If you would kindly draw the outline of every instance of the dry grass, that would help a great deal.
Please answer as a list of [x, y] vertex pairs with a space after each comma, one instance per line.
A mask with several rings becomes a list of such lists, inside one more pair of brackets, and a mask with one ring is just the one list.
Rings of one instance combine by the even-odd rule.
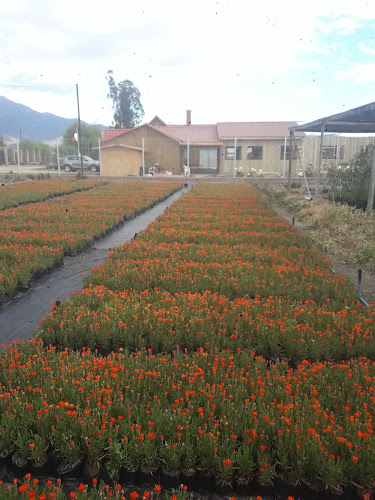
[[299, 216], [312, 231], [312, 237], [317, 244], [325, 251], [341, 256], [347, 262], [373, 266], [375, 263], [375, 214], [364, 212], [360, 210], [354, 209], [346, 205], [336, 204], [323, 200], [317, 200], [306, 205], [299, 212]]
[[272, 197], [290, 213], [297, 215], [310, 230], [310, 236], [315, 245], [327, 252], [341, 257], [346, 263], [370, 266], [375, 266], [375, 213], [369, 213], [343, 205], [320, 199], [316, 201], [306, 201], [304, 188], [292, 191], [289, 195], [286, 191], [273, 191], [269, 187], [263, 192]]

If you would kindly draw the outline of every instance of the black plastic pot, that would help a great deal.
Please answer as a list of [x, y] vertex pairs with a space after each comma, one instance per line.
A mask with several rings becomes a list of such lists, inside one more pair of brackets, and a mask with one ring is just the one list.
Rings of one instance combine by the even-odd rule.
[[105, 483], [106, 484], [110, 486], [114, 486], [114, 484], [118, 482], [119, 477], [118, 473], [115, 473], [113, 477], [111, 475], [108, 469], [105, 464], [101, 464], [100, 469], [100, 476], [101, 478]]
[[234, 491], [232, 482], [223, 481], [223, 480], [219, 478], [215, 478], [214, 490], [215, 494], [222, 496], [232, 496]]
[[374, 493], [374, 489], [370, 488], [364, 488], [360, 486], [356, 485], [353, 485], [354, 489], [353, 496], [352, 498], [356, 500], [363, 500], [364, 496], [366, 493], [370, 493], [370, 498], [374, 498], [373, 495]]
[[30, 472], [30, 465], [28, 460], [20, 456], [19, 452], [17, 451], [12, 455], [11, 464], [10, 462], [11, 469], [15, 476], [21, 478], [23, 478], [26, 474]]
[[207, 471], [199, 470], [198, 470], [196, 475], [195, 482], [195, 490], [201, 493], [209, 493], [213, 492], [214, 488], [214, 477], [213, 473]]
[[98, 350], [99, 354], [103, 357], [108, 357], [111, 353], [113, 349], [112, 349], [108, 347], [99, 347]]
[[77, 460], [75, 463], [71, 464], [64, 462], [60, 463], [60, 464], [57, 468], [57, 477], [64, 481], [69, 481], [73, 482], [81, 478], [83, 468], [83, 464], [82, 460]]
[[320, 490], [315, 489], [311, 486], [302, 482], [298, 488], [297, 495], [300, 500], [315, 500], [318, 498], [322, 500], [331, 500], [335, 498], [339, 499], [339, 496], [334, 497], [331, 493], [325, 490]]
[[87, 460], [86, 460], [83, 465], [82, 476], [82, 480], [83, 484], [88, 484], [90, 487], [92, 484], [92, 480], [94, 479], [98, 479], [100, 475], [100, 469], [97, 465], [93, 464], [92, 464]]
[[192, 469], [190, 470], [185, 470], [181, 471], [180, 476], [180, 484], [187, 486], [189, 492], [190, 491], [194, 491], [195, 489], [195, 485], [196, 471]]
[[0, 454], [0, 470], [4, 467], [9, 467], [10, 462], [11, 460], [12, 454], [10, 453], [2, 453], [4, 454]]
[[138, 480], [140, 485], [143, 486], [148, 487], [152, 486], [152, 488], [155, 484], [159, 484], [160, 478], [159, 467], [154, 468], [142, 467], [141, 466], [139, 473]]
[[235, 484], [235, 490], [238, 496], [245, 496], [247, 497], [252, 496], [255, 490], [255, 484], [253, 480], [243, 478], [245, 479], [237, 479], [236, 483]]
[[39, 461], [31, 461], [30, 466], [30, 472], [32, 476], [36, 477], [41, 480], [45, 479], [49, 476], [51, 471], [50, 468], [50, 463], [46, 458], [45, 460]]
[[178, 489], [179, 485], [181, 484], [180, 477], [180, 472], [177, 470], [171, 470], [165, 467], [161, 467], [160, 474], [160, 483], [163, 489], [170, 491], [172, 491], [172, 489]]
[[298, 487], [291, 484], [286, 481], [283, 478], [279, 477], [274, 481], [274, 489], [275, 495], [278, 500], [283, 500], [284, 498], [288, 498], [288, 496], [297, 497], [298, 489]]
[[49, 456], [50, 460], [50, 468], [52, 476], [57, 477], [58, 477], [58, 475], [57, 470], [60, 465], [62, 461], [62, 459], [58, 452], [52, 451]]
[[134, 486], [138, 484], [139, 467], [132, 468], [130, 467], [123, 467], [120, 469], [119, 476], [119, 481], [121, 485], [126, 486]]
[[275, 489], [273, 485], [268, 485], [262, 486], [264, 485], [257, 484], [254, 490], [254, 495], [256, 496], [269, 497], [274, 497]]

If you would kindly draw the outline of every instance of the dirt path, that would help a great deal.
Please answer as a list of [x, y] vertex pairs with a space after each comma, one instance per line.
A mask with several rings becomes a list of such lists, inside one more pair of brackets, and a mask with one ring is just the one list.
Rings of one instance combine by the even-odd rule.
[[[339, 257], [335, 255], [325, 252], [320, 249], [321, 253], [332, 260], [332, 267], [334, 271], [343, 275], [350, 279], [356, 288], [358, 284], [358, 273], [359, 265], [348, 264]], [[362, 277], [362, 298], [369, 304], [375, 303], [375, 268], [363, 268]], [[297, 230], [306, 236], [311, 237], [311, 232], [307, 226], [299, 219], [289, 213], [282, 207], [274, 203], [274, 200], [272, 203], [272, 207], [276, 214], [286, 219], [291, 225], [294, 217], [294, 225]]]

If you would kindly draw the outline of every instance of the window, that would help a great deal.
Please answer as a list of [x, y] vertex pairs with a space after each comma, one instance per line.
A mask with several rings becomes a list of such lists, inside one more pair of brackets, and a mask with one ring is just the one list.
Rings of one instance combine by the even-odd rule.
[[263, 146], [248, 146], [247, 149], [247, 160], [262, 160], [263, 154]]
[[217, 149], [200, 149], [199, 154], [200, 152], [200, 166], [206, 167], [217, 168], [217, 157], [218, 159], [217, 153], [218, 153]]
[[[337, 158], [337, 146], [323, 146], [322, 158], [325, 159], [332, 160], [336, 160]], [[339, 158], [337, 159], [343, 160], [344, 156], [344, 146], [340, 146], [342, 147], [339, 147]]]
[[[285, 159], [288, 160], [289, 160], [290, 146], [286, 146], [285, 153]], [[280, 153], [280, 159], [283, 160], [284, 158], [284, 146], [281, 146]], [[292, 158], [293, 160], [297, 159], [297, 152], [294, 146], [293, 149]]]
[[[235, 148], [233, 147], [226, 147], [225, 150], [225, 159], [228, 160], [234, 160], [234, 152]], [[242, 146], [237, 146], [236, 151], [236, 159], [238, 160], [242, 160]]]

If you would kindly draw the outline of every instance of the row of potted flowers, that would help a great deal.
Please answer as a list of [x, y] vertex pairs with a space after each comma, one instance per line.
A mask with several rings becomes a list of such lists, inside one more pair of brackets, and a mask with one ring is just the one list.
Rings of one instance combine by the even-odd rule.
[[71, 193], [77, 191], [90, 189], [102, 183], [101, 181], [93, 180], [55, 180], [49, 179], [47, 180], [41, 180], [30, 182], [23, 182], [0, 187], [0, 209], [3, 209], [37, 201], [42, 201], [55, 196]]
[[179, 293], [173, 294], [159, 290], [139, 292], [132, 291], [116, 292], [101, 286], [89, 287], [71, 296], [69, 301], [64, 302], [43, 319], [38, 335], [47, 343], [73, 349], [85, 347], [96, 348], [103, 354], [121, 348], [134, 352], [150, 347], [154, 353], [169, 353], [177, 349], [193, 352], [201, 348], [233, 351], [246, 350], [268, 358], [281, 358], [295, 361], [339, 360], [362, 356], [375, 360], [375, 346], [373, 336], [375, 329], [375, 310], [364, 308], [356, 303], [344, 303], [339, 308], [335, 302], [327, 300], [321, 304], [310, 301], [290, 302], [281, 297], [255, 298], [244, 297], [233, 300], [215, 293]]
[[5, 210], [0, 213], [0, 295], [12, 293], [18, 286], [26, 286], [35, 272], [49, 267], [52, 261], [56, 262], [60, 261], [64, 253], [75, 252], [87, 246], [94, 238], [104, 234], [120, 223], [164, 198], [180, 187], [178, 183], [145, 185], [138, 183], [130, 184], [108, 184], [71, 195], [67, 195], [57, 199]]
[[[11, 483], [5, 483], [0, 480], [0, 499], [56, 500], [64, 500], [68, 499], [77, 500], [107, 500], [111, 498], [122, 500], [151, 500], [155, 499], [168, 500], [186, 500], [190, 498], [187, 488], [182, 485], [176, 490], [171, 493], [163, 491], [161, 485], [155, 484], [152, 489], [144, 490], [132, 490], [124, 487], [119, 484], [112, 485], [108, 485], [101, 481], [94, 480], [88, 484], [81, 483], [76, 487], [67, 492], [59, 478], [55, 481], [50, 479], [42, 482], [36, 477], [32, 477], [28, 472], [21, 481], [16, 479]], [[262, 500], [259, 496], [257, 500]], [[234, 497], [230, 500], [236, 500]]]
[[305, 360], [293, 370], [284, 362], [269, 363], [249, 353], [207, 352], [203, 351], [189, 355], [176, 351], [173, 356], [163, 356], [142, 352], [133, 355], [123, 352], [103, 358], [88, 350], [78, 353], [45, 348], [41, 342], [35, 340], [19, 345], [14, 344], [0, 355], [0, 453], [4, 459], [11, 454], [14, 465], [25, 471], [28, 463], [36, 469], [55, 460], [58, 473], [63, 473], [85, 460], [93, 466], [103, 466], [115, 481], [121, 471], [135, 471], [139, 467], [154, 473], [161, 465], [171, 476], [180, 474], [196, 476], [198, 470], [210, 482], [213, 473], [217, 480], [244, 485], [255, 479], [262, 485], [268, 485], [279, 476], [291, 484], [304, 481], [315, 487], [339, 487], [343, 484], [354, 483], [368, 487], [373, 487], [375, 474], [373, 455], [374, 438], [373, 423], [375, 363], [363, 358], [342, 363], [311, 363]]

